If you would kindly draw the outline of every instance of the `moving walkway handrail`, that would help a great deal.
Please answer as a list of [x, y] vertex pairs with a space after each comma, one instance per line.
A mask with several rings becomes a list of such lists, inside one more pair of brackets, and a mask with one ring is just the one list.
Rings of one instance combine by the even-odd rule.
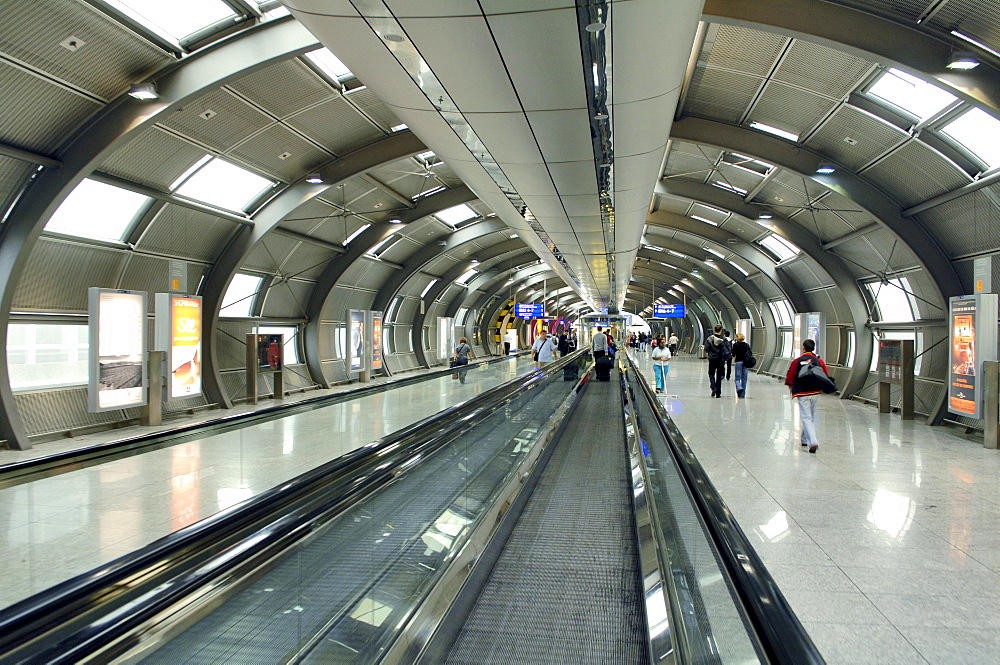
[[658, 426], [669, 444], [668, 448], [689, 488], [708, 528], [711, 537], [732, 580], [738, 594], [748, 611], [749, 618], [771, 662], [777, 665], [824, 665], [825, 661], [756, 552], [682, 434], [653, 392], [630, 356], [629, 367], [644, 396], [653, 407]]
[[[165, 537], [90, 572], [71, 579], [0, 611], [0, 662], [39, 663], [76, 662], [85, 655], [113, 643], [190, 592], [203, 587], [258, 555], [260, 551], [290, 544], [310, 532], [312, 522], [393, 481], [401, 471], [448, 440], [478, 423], [484, 416], [539, 385], [583, 352], [579, 352], [495, 387], [463, 403], [444, 410]], [[322, 490], [327, 494], [321, 500], [315, 498]]]
[[[161, 446], [175, 439], [182, 439], [199, 433], [228, 428], [246, 426], [252, 423], [278, 418], [360, 397], [365, 395], [445, 376], [454, 370], [444, 368], [330, 394], [317, 396], [290, 403], [265, 407], [252, 412], [228, 415], [206, 421], [179, 426], [108, 442], [0, 465], [0, 488], [23, 482], [26, 478], [54, 468], [67, 467], [77, 468], [98, 464], [102, 458], [116, 458], [125, 454], [138, 454], [143, 448]], [[471, 363], [467, 369], [477, 366], [498, 363], [518, 356], [513, 355], [498, 357]]]

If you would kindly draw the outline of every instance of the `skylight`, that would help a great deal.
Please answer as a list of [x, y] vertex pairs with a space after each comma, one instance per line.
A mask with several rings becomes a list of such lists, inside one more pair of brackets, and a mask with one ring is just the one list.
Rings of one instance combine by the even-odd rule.
[[726, 182], [717, 180], [713, 182], [713, 185], [722, 189], [740, 194], [741, 195], [747, 195], [748, 190], [732, 185]]
[[696, 215], [691, 215], [691, 218], [714, 226], [718, 226], [717, 222], [711, 220], [707, 218]]
[[882, 100], [911, 114], [921, 121], [932, 116], [954, 101], [956, 97], [937, 86], [896, 69], [889, 69], [868, 89], [867, 94]]
[[227, 317], [250, 317], [255, 294], [259, 291], [262, 280], [261, 277], [241, 273], [237, 273], [233, 278], [225, 294], [220, 311], [220, 316]]
[[172, 0], [168, 3], [161, 0], [103, 0], [109, 5], [119, 10], [151, 31], [174, 42], [178, 42], [198, 31], [227, 18], [235, 16], [234, 10], [222, 0]]
[[738, 264], [732, 261], [729, 261], [730, 265], [731, 265], [737, 270], [745, 276], [748, 276], [748, 271], [743, 268]]
[[779, 327], [787, 327], [792, 325], [792, 312], [788, 301], [784, 299], [772, 301], [767, 302]]
[[371, 224], [363, 224], [347, 237], [344, 241], [345, 246], [349, 244], [353, 240], [365, 230], [371, 226]]
[[103, 240], [121, 241], [130, 228], [137, 215], [150, 199], [146, 196], [89, 179], [85, 179], [76, 187], [59, 207], [45, 226], [45, 230], [79, 237]]
[[394, 133], [397, 132], [408, 129], [408, 125], [402, 123], [392, 126], [389, 130]]
[[216, 157], [210, 161], [192, 175], [176, 190], [176, 194], [233, 211], [241, 211], [264, 191], [276, 183], [270, 180]]
[[754, 121], [750, 123], [750, 127], [757, 130], [769, 133], [794, 142], [798, 141], [799, 135], [791, 132], [787, 131], [762, 123]]
[[385, 251], [401, 237], [395, 234], [391, 234], [383, 239], [371, 248], [367, 253], [373, 256], [378, 256]]
[[352, 73], [332, 52], [325, 48], [321, 48], [307, 53], [304, 55], [318, 68], [333, 79], [338, 80], [352, 76]]
[[437, 279], [432, 279], [427, 285], [421, 293], [420, 296], [422, 298], [426, 297], [426, 296], [431, 289], [439, 280]]
[[1000, 166], [1000, 121], [978, 108], [968, 111], [943, 127], [941, 131], [953, 139], [986, 163], [990, 169]]
[[782, 261], [795, 257], [801, 250], [790, 242], [779, 236], [772, 234], [759, 241], [761, 245], [768, 249]]
[[479, 272], [474, 269], [469, 269], [459, 277], [456, 281], [457, 284], [464, 286]]
[[479, 215], [466, 204], [461, 204], [435, 213], [434, 216], [446, 224], [452, 226], [456, 226], [461, 223], [477, 217]]

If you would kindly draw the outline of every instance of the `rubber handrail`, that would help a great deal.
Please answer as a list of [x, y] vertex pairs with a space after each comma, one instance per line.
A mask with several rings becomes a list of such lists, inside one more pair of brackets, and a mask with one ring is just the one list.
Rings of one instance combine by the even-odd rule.
[[[88, 573], [72, 578], [0, 611], [0, 660], [10, 651], [47, 634], [79, 616], [80, 612], [104, 604], [116, 615], [115, 609], [127, 605], [130, 614], [145, 615], [148, 607], [159, 607], [164, 597], [172, 598], [177, 585], [161, 584], [164, 577], [196, 574], [202, 580], [222, 562], [237, 565], [227, 550], [238, 536], [245, 537], [248, 529], [266, 520], [275, 521], [280, 514], [293, 511], [310, 497], [340, 480], [347, 494], [332, 498], [328, 503], [341, 501], [366, 483], [377, 481], [390, 468], [404, 467], [421, 454], [424, 446], [449, 436], [455, 429], [479, 422], [483, 411], [495, 409], [531, 389], [584, 352], [578, 352], [557, 362], [496, 386], [461, 404], [451, 407], [338, 458], [245, 501], [171, 534]], [[120, 626], [131, 625], [127, 616], [115, 616]], [[81, 639], [96, 628], [92, 627], [80, 630], [77, 639]], [[39, 640], [38, 650], [51, 647], [49, 640]], [[108, 622], [98, 620], [93, 624], [106, 631]], [[160, 586], [143, 592], [151, 584]]]
[[644, 396], [653, 408], [658, 425], [704, 520], [714, 543], [739, 595], [748, 611], [749, 617], [772, 663], [779, 665], [824, 665], [825, 661], [738, 523], [680, 431], [655, 395], [631, 358], [629, 365]]

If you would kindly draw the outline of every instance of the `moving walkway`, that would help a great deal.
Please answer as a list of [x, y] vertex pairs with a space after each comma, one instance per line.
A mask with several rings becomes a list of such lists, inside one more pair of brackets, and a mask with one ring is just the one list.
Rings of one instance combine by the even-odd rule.
[[85, 575], [0, 612], [0, 662], [287, 663], [562, 663], [822, 663], [821, 658], [644, 381], [626, 365], [611, 384], [564, 380], [564, 366], [587, 361], [579, 353], [396, 433]]

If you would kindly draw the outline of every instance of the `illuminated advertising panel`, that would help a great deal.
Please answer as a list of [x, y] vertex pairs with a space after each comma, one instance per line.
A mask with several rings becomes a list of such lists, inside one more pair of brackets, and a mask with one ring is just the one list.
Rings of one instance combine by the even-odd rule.
[[347, 311], [348, 339], [348, 372], [359, 372], [363, 370], [364, 366], [364, 322], [365, 314], [364, 310], [354, 310], [352, 309]]
[[145, 292], [93, 288], [88, 289], [90, 334], [88, 408], [92, 412], [146, 405], [146, 325], [147, 313]]
[[656, 304], [654, 307], [654, 318], [683, 318], [686, 316], [685, 305], [681, 304]]
[[950, 299], [949, 320], [950, 356], [948, 406], [950, 412], [977, 419], [982, 417], [981, 398], [981, 388], [977, 383], [983, 361], [996, 360], [997, 306], [997, 294], [980, 294], [979, 295], [954, 297]]
[[276, 371], [282, 368], [283, 363], [284, 341], [284, 335], [280, 334], [258, 334], [256, 341], [257, 349], [258, 367], [259, 371], [263, 372]]
[[453, 318], [449, 317], [437, 317], [437, 352], [439, 361], [446, 363], [451, 356], [454, 347], [453, 326]]
[[883, 382], [902, 384], [902, 340], [881, 340], [879, 343], [878, 368], [879, 380]]
[[372, 360], [371, 367], [372, 371], [381, 370], [383, 362], [382, 357], [382, 332], [383, 312], [379, 311], [372, 311]]
[[161, 294], [156, 294], [157, 349], [167, 352], [168, 383], [167, 392], [168, 398], [180, 398], [201, 394], [202, 301], [201, 296]]

